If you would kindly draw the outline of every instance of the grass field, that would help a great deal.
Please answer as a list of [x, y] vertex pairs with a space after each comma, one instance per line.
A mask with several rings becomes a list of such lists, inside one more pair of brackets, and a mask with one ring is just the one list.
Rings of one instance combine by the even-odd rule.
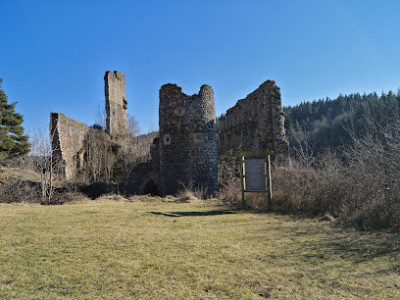
[[302, 219], [270, 213], [255, 213], [231, 210], [212, 202], [177, 203], [157, 200], [145, 201], [88, 201], [57, 206], [46, 206], [23, 204], [0, 204], [0, 299], [210, 299], [400, 299], [400, 235], [383, 232], [362, 232], [351, 229], [343, 229], [334, 224], [313, 219]]

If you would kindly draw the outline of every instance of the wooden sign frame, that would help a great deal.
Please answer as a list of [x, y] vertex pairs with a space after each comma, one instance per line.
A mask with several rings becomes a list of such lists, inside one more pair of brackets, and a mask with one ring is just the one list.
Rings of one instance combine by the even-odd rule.
[[[255, 151], [244, 151], [240, 152], [240, 159], [241, 157], [240, 166], [240, 172], [242, 192], [242, 207], [246, 208], [248, 206], [246, 201], [245, 194], [251, 192], [263, 193], [267, 193], [268, 197], [268, 209], [270, 210], [272, 206], [272, 191], [271, 168], [271, 156], [273, 152], [269, 150], [257, 150]], [[256, 159], [265, 158], [265, 168], [264, 172], [265, 176], [265, 184], [266, 190], [262, 190], [258, 191], [254, 190], [246, 190], [246, 172], [245, 159], [249, 159], [253, 158]]]

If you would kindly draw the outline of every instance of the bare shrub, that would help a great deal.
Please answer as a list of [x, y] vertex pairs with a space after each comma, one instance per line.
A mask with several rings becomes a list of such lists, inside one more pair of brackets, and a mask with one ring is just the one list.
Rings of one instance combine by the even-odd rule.
[[272, 179], [272, 183], [274, 191], [273, 198], [274, 207], [282, 209], [291, 212], [305, 212], [312, 214], [315, 209], [315, 199], [314, 188], [316, 187], [317, 179], [316, 171], [312, 169], [300, 168], [278, 168], [273, 171]]
[[229, 184], [225, 184], [221, 190], [220, 191], [219, 196], [218, 198], [223, 202], [229, 205], [236, 206], [240, 206], [242, 201], [241, 187], [239, 177], [238, 180], [239, 184], [233, 181]]
[[286, 211], [310, 215], [320, 215], [328, 213], [335, 217], [339, 217], [340, 221], [344, 224], [365, 229], [376, 228], [390, 228], [400, 231], [400, 176], [398, 176], [400, 169], [400, 127], [398, 123], [390, 127], [383, 128], [373, 136], [361, 139], [353, 137], [353, 145], [343, 150], [340, 155], [328, 152], [314, 160], [311, 165], [309, 159], [301, 160], [301, 154], [292, 168], [276, 168], [273, 172], [274, 204], [276, 208]]
[[51, 140], [53, 140], [55, 133], [55, 131], [48, 133], [46, 130], [40, 129], [34, 133], [32, 140], [32, 146], [31, 153], [34, 157], [34, 163], [36, 171], [41, 175], [40, 183], [41, 187], [41, 204], [55, 204], [59, 203], [59, 199], [53, 199], [56, 187], [56, 181], [60, 179], [61, 167], [58, 161], [55, 157], [55, 151], [57, 151], [55, 144], [51, 145]]
[[268, 204], [268, 194], [266, 193], [262, 193], [253, 192], [249, 193], [246, 193], [245, 196], [246, 204], [251, 208], [257, 210], [264, 211], [269, 209]]
[[116, 149], [113, 149], [117, 146], [112, 143], [108, 135], [103, 131], [95, 128], [91, 128], [88, 133], [84, 144], [86, 156], [86, 168], [85, 172], [86, 178], [89, 182], [94, 182], [103, 181], [109, 183], [111, 180], [113, 175], [114, 167], [116, 160]]
[[29, 181], [25, 181], [14, 178], [9, 178], [8, 180], [0, 184], [0, 203], [10, 203], [19, 202], [36, 203], [40, 203], [41, 201], [40, 187], [35, 183]]
[[273, 203], [275, 208], [296, 213], [300, 213], [308, 215], [313, 215], [329, 213], [335, 216], [339, 215], [340, 204], [344, 195], [343, 191], [345, 182], [342, 172], [342, 166], [339, 160], [330, 154], [320, 159], [322, 163], [315, 167], [275, 168], [272, 173], [273, 191]]
[[362, 139], [354, 139], [354, 145], [345, 151], [345, 155], [349, 165], [346, 176], [350, 179], [351, 185], [349, 188], [350, 192], [344, 200], [342, 208], [342, 218], [351, 225], [356, 225], [365, 228], [396, 228], [400, 218], [400, 178], [398, 175], [400, 168], [400, 126], [397, 125], [380, 131], [378, 136]]
[[93, 182], [95, 183], [80, 185], [82, 186], [77, 186], [77, 192], [78, 192], [94, 200], [104, 195], [115, 194], [119, 194], [119, 188], [118, 184], [114, 183], [106, 182]]
[[219, 186], [220, 191], [218, 197], [220, 200], [227, 204], [235, 206], [240, 206], [242, 201], [241, 189], [240, 174], [240, 160], [238, 156], [234, 151], [231, 150], [220, 156], [218, 168]]

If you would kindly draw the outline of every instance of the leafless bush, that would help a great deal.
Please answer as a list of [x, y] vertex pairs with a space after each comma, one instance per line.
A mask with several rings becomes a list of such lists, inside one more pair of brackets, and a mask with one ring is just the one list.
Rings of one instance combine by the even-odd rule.
[[391, 228], [400, 231], [400, 178], [399, 174], [400, 168], [400, 126], [394, 126], [382, 129], [373, 136], [361, 139], [353, 137], [353, 145], [345, 149], [340, 155], [328, 152], [316, 159], [312, 164], [304, 163], [300, 160], [291, 168], [278, 168], [273, 171], [274, 203], [276, 208], [291, 212], [312, 215], [329, 213], [338, 218], [345, 224], [366, 229], [373, 228]]
[[346, 186], [346, 181], [343, 175], [343, 163], [330, 153], [321, 157], [317, 166], [311, 167], [300, 166], [288, 168], [275, 168], [272, 173], [273, 197], [274, 207], [295, 213], [300, 213], [310, 215], [322, 214], [329, 213], [335, 216], [339, 215], [340, 211], [338, 209], [343, 199]]
[[14, 178], [11, 178], [6, 181], [0, 184], [0, 203], [10, 203], [19, 202], [36, 203], [40, 203], [41, 201], [40, 187], [36, 184], [29, 181], [25, 181]]
[[219, 199], [226, 203], [230, 205], [236, 206], [240, 206], [242, 201], [241, 191], [240, 172], [240, 161], [238, 155], [233, 151], [228, 151], [228, 152], [220, 156], [218, 168], [219, 186]]
[[316, 156], [315, 158], [314, 152], [308, 141], [307, 137], [305, 136], [301, 139], [295, 139], [295, 146], [293, 147], [294, 157], [293, 164], [297, 167], [307, 168], [315, 165], [316, 161]]
[[114, 183], [100, 182], [93, 182], [95, 183], [80, 185], [82, 186], [76, 186], [76, 192], [77, 192], [86, 196], [94, 200], [104, 195], [111, 194], [119, 194], [119, 188], [118, 184]]
[[34, 160], [35, 168], [38, 173], [41, 174], [40, 184], [41, 188], [41, 203], [49, 205], [50, 204], [55, 204], [59, 202], [59, 200], [55, 199], [54, 195], [56, 187], [56, 182], [60, 177], [61, 168], [58, 161], [55, 158], [54, 151], [58, 150], [54, 148], [54, 145], [52, 150], [51, 140], [53, 139], [55, 132], [50, 132], [50, 135], [46, 134], [46, 130], [39, 129], [34, 133], [32, 140], [32, 145], [31, 154], [35, 157]]
[[[400, 123], [387, 128], [382, 128], [372, 136], [361, 139], [353, 136], [353, 145], [344, 149], [339, 154], [328, 151], [316, 157], [305, 141], [295, 149], [295, 158], [291, 167], [275, 167], [272, 171], [273, 201], [273, 209], [298, 214], [310, 216], [317, 216], [328, 215], [332, 219], [337, 219], [345, 225], [366, 229], [377, 228], [390, 228], [400, 232]], [[239, 161], [220, 161], [220, 181], [221, 187], [220, 198], [227, 203], [237, 205], [241, 204], [241, 187], [238, 171]], [[267, 201], [264, 194], [246, 194], [246, 202], [256, 209], [265, 209]]]
[[114, 169], [114, 165], [116, 161], [115, 149], [114, 148], [115, 146], [112, 142], [109, 137], [104, 131], [92, 128], [87, 135], [85, 142], [86, 164], [86, 168], [85, 172], [86, 178], [89, 182], [97, 182], [99, 181], [110, 182], [112, 178]]
[[398, 228], [400, 217], [400, 177], [398, 176], [400, 169], [400, 126], [396, 125], [389, 128], [381, 129], [378, 136], [354, 140], [354, 146], [346, 150], [344, 154], [348, 162], [347, 177], [351, 179], [351, 184], [348, 196], [344, 200], [342, 215], [343, 219], [350, 224], [368, 228], [372, 227], [379, 228]]

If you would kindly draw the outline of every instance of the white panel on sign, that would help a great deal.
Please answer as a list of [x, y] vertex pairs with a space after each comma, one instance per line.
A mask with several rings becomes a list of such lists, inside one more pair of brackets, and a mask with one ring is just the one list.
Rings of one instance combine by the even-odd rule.
[[267, 191], [266, 182], [265, 163], [265, 159], [245, 158], [245, 183], [246, 191]]

